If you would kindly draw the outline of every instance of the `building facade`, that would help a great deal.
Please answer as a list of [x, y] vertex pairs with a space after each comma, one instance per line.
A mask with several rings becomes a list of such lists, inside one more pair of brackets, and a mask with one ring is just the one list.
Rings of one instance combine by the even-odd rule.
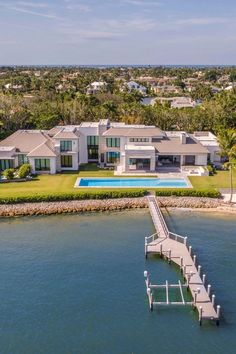
[[0, 142], [0, 171], [9, 168], [16, 168], [24, 163], [31, 163], [33, 173], [48, 173], [53, 174], [64, 171], [78, 171], [80, 164], [95, 163], [103, 168], [116, 168], [120, 173], [138, 171], [152, 172], [175, 167], [181, 169], [182, 166], [206, 166], [209, 161], [214, 162], [219, 158], [219, 148], [216, 137], [209, 132], [189, 134], [185, 132], [165, 132], [154, 126], [136, 125], [125, 125], [125, 123], [114, 123], [107, 120], [101, 120], [97, 122], [84, 122], [77, 126], [57, 126], [48, 131], [34, 130], [19, 130], [4, 140]]

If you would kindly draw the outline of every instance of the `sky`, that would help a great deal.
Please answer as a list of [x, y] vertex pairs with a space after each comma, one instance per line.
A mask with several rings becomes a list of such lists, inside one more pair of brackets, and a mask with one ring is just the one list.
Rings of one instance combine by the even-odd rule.
[[187, 64], [229, 65], [236, 64], [236, 0], [230, 0], [4, 0], [0, 0], [0, 65], [66, 65], [145, 64], [156, 65]]

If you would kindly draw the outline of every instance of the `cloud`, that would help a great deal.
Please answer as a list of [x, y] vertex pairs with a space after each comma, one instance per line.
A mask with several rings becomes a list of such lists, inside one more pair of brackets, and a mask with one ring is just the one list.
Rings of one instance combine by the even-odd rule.
[[21, 1], [17, 1], [16, 5], [29, 7], [32, 8], [37, 8], [39, 9], [44, 8], [48, 8], [49, 5], [45, 3], [39, 2], [41, 3], [35, 2]]
[[82, 40], [84, 41], [88, 40], [99, 41], [116, 41], [121, 39], [135, 32], [144, 32], [149, 30], [153, 28], [155, 24], [152, 20], [146, 19], [137, 19], [125, 20], [115, 20], [107, 19], [101, 20], [93, 19], [88, 22], [80, 23], [79, 26], [75, 23], [70, 22], [62, 23], [59, 29], [58, 29], [63, 36], [66, 36], [66, 41], [69, 41], [69, 43], [75, 43]]
[[10, 10], [12, 10], [18, 12], [29, 14], [42, 17], [46, 18], [55, 19], [57, 18], [57, 16], [53, 14], [48, 13], [44, 13], [31, 10], [25, 9], [18, 7], [12, 6], [7, 8]]
[[219, 24], [223, 24], [229, 22], [229, 20], [225, 18], [217, 18], [209, 17], [207, 18], [195, 18], [183, 19], [175, 21], [175, 24], [180, 25], [204, 25]]
[[136, 6], [160, 6], [163, 4], [157, 1], [150, 1], [134, 0], [125, 0], [122, 2]]
[[[59, 19], [59, 17], [52, 13], [40, 11], [37, 11], [37, 9], [42, 9], [47, 7], [47, 4], [41, 3], [37, 3], [37, 5], [30, 2], [21, 1], [23, 2], [19, 2], [8, 4], [2, 4], [1, 6], [7, 10], [12, 11], [28, 14], [30, 15], [42, 17], [50, 19]], [[36, 10], [33, 9], [36, 8]], [[28, 5], [28, 9], [27, 7]]]
[[91, 7], [87, 5], [83, 4], [70, 4], [66, 6], [67, 9], [72, 11], [79, 10], [81, 12], [89, 12], [91, 11]]

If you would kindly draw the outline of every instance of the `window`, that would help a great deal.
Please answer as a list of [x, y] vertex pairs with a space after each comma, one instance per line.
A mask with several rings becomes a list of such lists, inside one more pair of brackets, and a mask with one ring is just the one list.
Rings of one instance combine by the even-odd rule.
[[24, 164], [28, 164], [29, 162], [28, 157], [24, 154], [19, 154], [18, 157], [18, 164], [19, 166]]
[[106, 155], [107, 159], [107, 163], [110, 164], [115, 164], [120, 162], [120, 153], [118, 152], [107, 152]]
[[115, 147], [119, 148], [120, 146], [120, 138], [107, 138], [106, 141], [106, 146], [109, 147]]
[[13, 168], [13, 160], [6, 159], [2, 159], [1, 161], [0, 159], [0, 170], [3, 171], [6, 169]]
[[65, 141], [60, 141], [60, 150], [61, 152], [72, 151], [72, 141], [67, 140]]
[[72, 168], [73, 164], [72, 166], [72, 156], [70, 155], [62, 155], [61, 158], [61, 167], [64, 168]]
[[99, 137], [97, 136], [87, 136], [87, 145], [90, 146], [98, 146], [99, 144]]
[[129, 141], [132, 142], [149, 142], [149, 138], [130, 138]]
[[50, 159], [35, 159], [35, 170], [38, 171], [50, 171]]
[[99, 141], [99, 137], [97, 136], [87, 136], [87, 140], [88, 156], [88, 160], [98, 160]]

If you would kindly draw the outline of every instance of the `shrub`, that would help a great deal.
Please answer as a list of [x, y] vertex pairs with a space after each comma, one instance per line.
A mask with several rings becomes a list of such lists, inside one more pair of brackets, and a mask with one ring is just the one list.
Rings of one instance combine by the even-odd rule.
[[10, 168], [11, 169], [7, 169], [3, 171], [3, 176], [8, 180], [12, 180], [14, 177], [14, 171], [15, 173], [14, 169]]
[[68, 193], [46, 194], [42, 194], [26, 195], [17, 197], [0, 197], [0, 204], [5, 204], [28, 203], [40, 202], [61, 201], [79, 200], [100, 199], [106, 199], [129, 198], [133, 198], [142, 197], [146, 195], [146, 190], [123, 190], [121, 191], [104, 191], [100, 192], [96, 191], [83, 192], [83, 191], [76, 193]]
[[215, 174], [216, 172], [216, 170], [214, 166], [210, 164], [207, 166], [207, 168], [209, 172], [210, 177], [211, 176]]
[[24, 164], [19, 168], [18, 173], [19, 178], [25, 178], [31, 173], [31, 169], [32, 169], [30, 164]]
[[176, 196], [183, 197], [187, 196], [194, 197], [202, 197], [215, 198], [219, 198], [221, 194], [220, 193], [219, 191], [213, 189], [211, 190], [206, 190], [188, 189], [160, 189], [156, 191], [156, 196]]

